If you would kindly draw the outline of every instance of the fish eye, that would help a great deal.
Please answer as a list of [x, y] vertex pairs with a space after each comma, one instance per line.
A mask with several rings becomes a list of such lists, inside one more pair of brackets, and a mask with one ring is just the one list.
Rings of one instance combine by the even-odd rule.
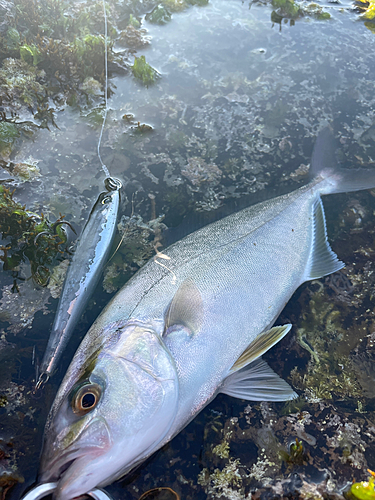
[[95, 408], [100, 399], [101, 393], [101, 387], [97, 384], [84, 384], [77, 389], [73, 396], [71, 403], [72, 409], [74, 413], [81, 416], [86, 414]]

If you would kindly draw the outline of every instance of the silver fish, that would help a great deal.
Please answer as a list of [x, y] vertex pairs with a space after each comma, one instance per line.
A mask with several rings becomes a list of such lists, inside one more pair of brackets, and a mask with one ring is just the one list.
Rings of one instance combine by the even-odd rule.
[[104, 486], [119, 478], [175, 436], [220, 392], [244, 399], [276, 401], [292, 399], [297, 395], [260, 357], [290, 330], [291, 325], [271, 327], [294, 291], [305, 281], [318, 278], [341, 269], [343, 265], [329, 246], [321, 195], [375, 187], [375, 170], [356, 172], [326, 168], [323, 162], [330, 156], [326, 132], [318, 137], [312, 160], [313, 181], [291, 193], [245, 209], [199, 230], [168, 248], [159, 258], [148, 262], [111, 301], [90, 329], [77, 351], [58, 392], [46, 425], [40, 475], [40, 482], [57, 481], [56, 500], [69, 500], [94, 488]]
[[93, 207], [87, 222], [83, 230], [67, 272], [57, 309], [52, 329], [40, 368], [41, 372], [35, 388], [38, 389], [46, 382], [56, 369], [59, 360], [75, 328], [100, 277], [102, 269], [108, 258], [115, 234], [120, 200], [120, 190], [123, 184], [117, 179], [109, 177], [105, 181], [106, 191], [101, 193]]

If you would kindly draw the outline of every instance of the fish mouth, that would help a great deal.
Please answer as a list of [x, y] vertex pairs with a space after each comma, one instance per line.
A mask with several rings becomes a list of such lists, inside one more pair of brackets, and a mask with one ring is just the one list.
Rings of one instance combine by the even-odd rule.
[[[50, 482], [59, 482], [75, 462], [79, 459], [89, 455], [93, 456], [93, 458], [105, 452], [102, 447], [95, 446], [91, 445], [86, 447], [75, 450], [70, 450], [63, 454], [55, 458], [52, 462], [48, 460], [49, 457], [42, 463], [41, 470], [39, 477], [41, 483]], [[92, 452], [97, 449], [97, 454]]]
[[38, 483], [48, 483], [52, 482], [57, 483], [56, 488], [53, 495], [55, 500], [71, 500], [86, 494], [93, 489], [97, 487], [98, 477], [92, 472], [92, 466], [97, 460], [101, 461], [103, 455], [107, 450], [102, 447], [93, 446], [89, 446], [77, 450], [73, 450], [66, 453], [56, 459], [39, 475]]
[[55, 434], [50, 435], [45, 445], [41, 460], [39, 478], [41, 482], [59, 482], [64, 481], [64, 477], [72, 475], [73, 468], [77, 473], [78, 467], [82, 470], [92, 461], [107, 453], [113, 444], [109, 429], [104, 419], [99, 418], [91, 420], [88, 424], [70, 445], [65, 448], [61, 445], [61, 439]]

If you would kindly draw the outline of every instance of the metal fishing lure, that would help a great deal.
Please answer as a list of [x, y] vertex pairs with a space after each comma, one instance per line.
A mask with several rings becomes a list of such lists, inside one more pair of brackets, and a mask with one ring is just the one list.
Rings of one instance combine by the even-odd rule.
[[116, 230], [117, 217], [119, 208], [121, 183], [118, 179], [109, 176], [105, 180], [106, 191], [101, 193], [92, 209], [88, 220], [79, 239], [72, 261], [69, 266], [58, 305], [54, 322], [42, 363], [40, 368], [41, 372], [35, 388], [40, 388], [50, 377], [56, 369], [59, 360], [71, 336], [73, 331], [81, 316], [99, 280], [103, 267], [107, 260], [111, 249]]

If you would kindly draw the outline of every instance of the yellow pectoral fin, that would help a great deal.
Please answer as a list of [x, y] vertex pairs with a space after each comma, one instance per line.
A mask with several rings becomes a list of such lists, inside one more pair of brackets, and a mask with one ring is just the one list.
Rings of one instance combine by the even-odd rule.
[[246, 349], [232, 366], [229, 373], [233, 373], [243, 368], [257, 359], [283, 338], [290, 330], [292, 326], [291, 324], [286, 324], [286, 325], [274, 327], [258, 336]]

